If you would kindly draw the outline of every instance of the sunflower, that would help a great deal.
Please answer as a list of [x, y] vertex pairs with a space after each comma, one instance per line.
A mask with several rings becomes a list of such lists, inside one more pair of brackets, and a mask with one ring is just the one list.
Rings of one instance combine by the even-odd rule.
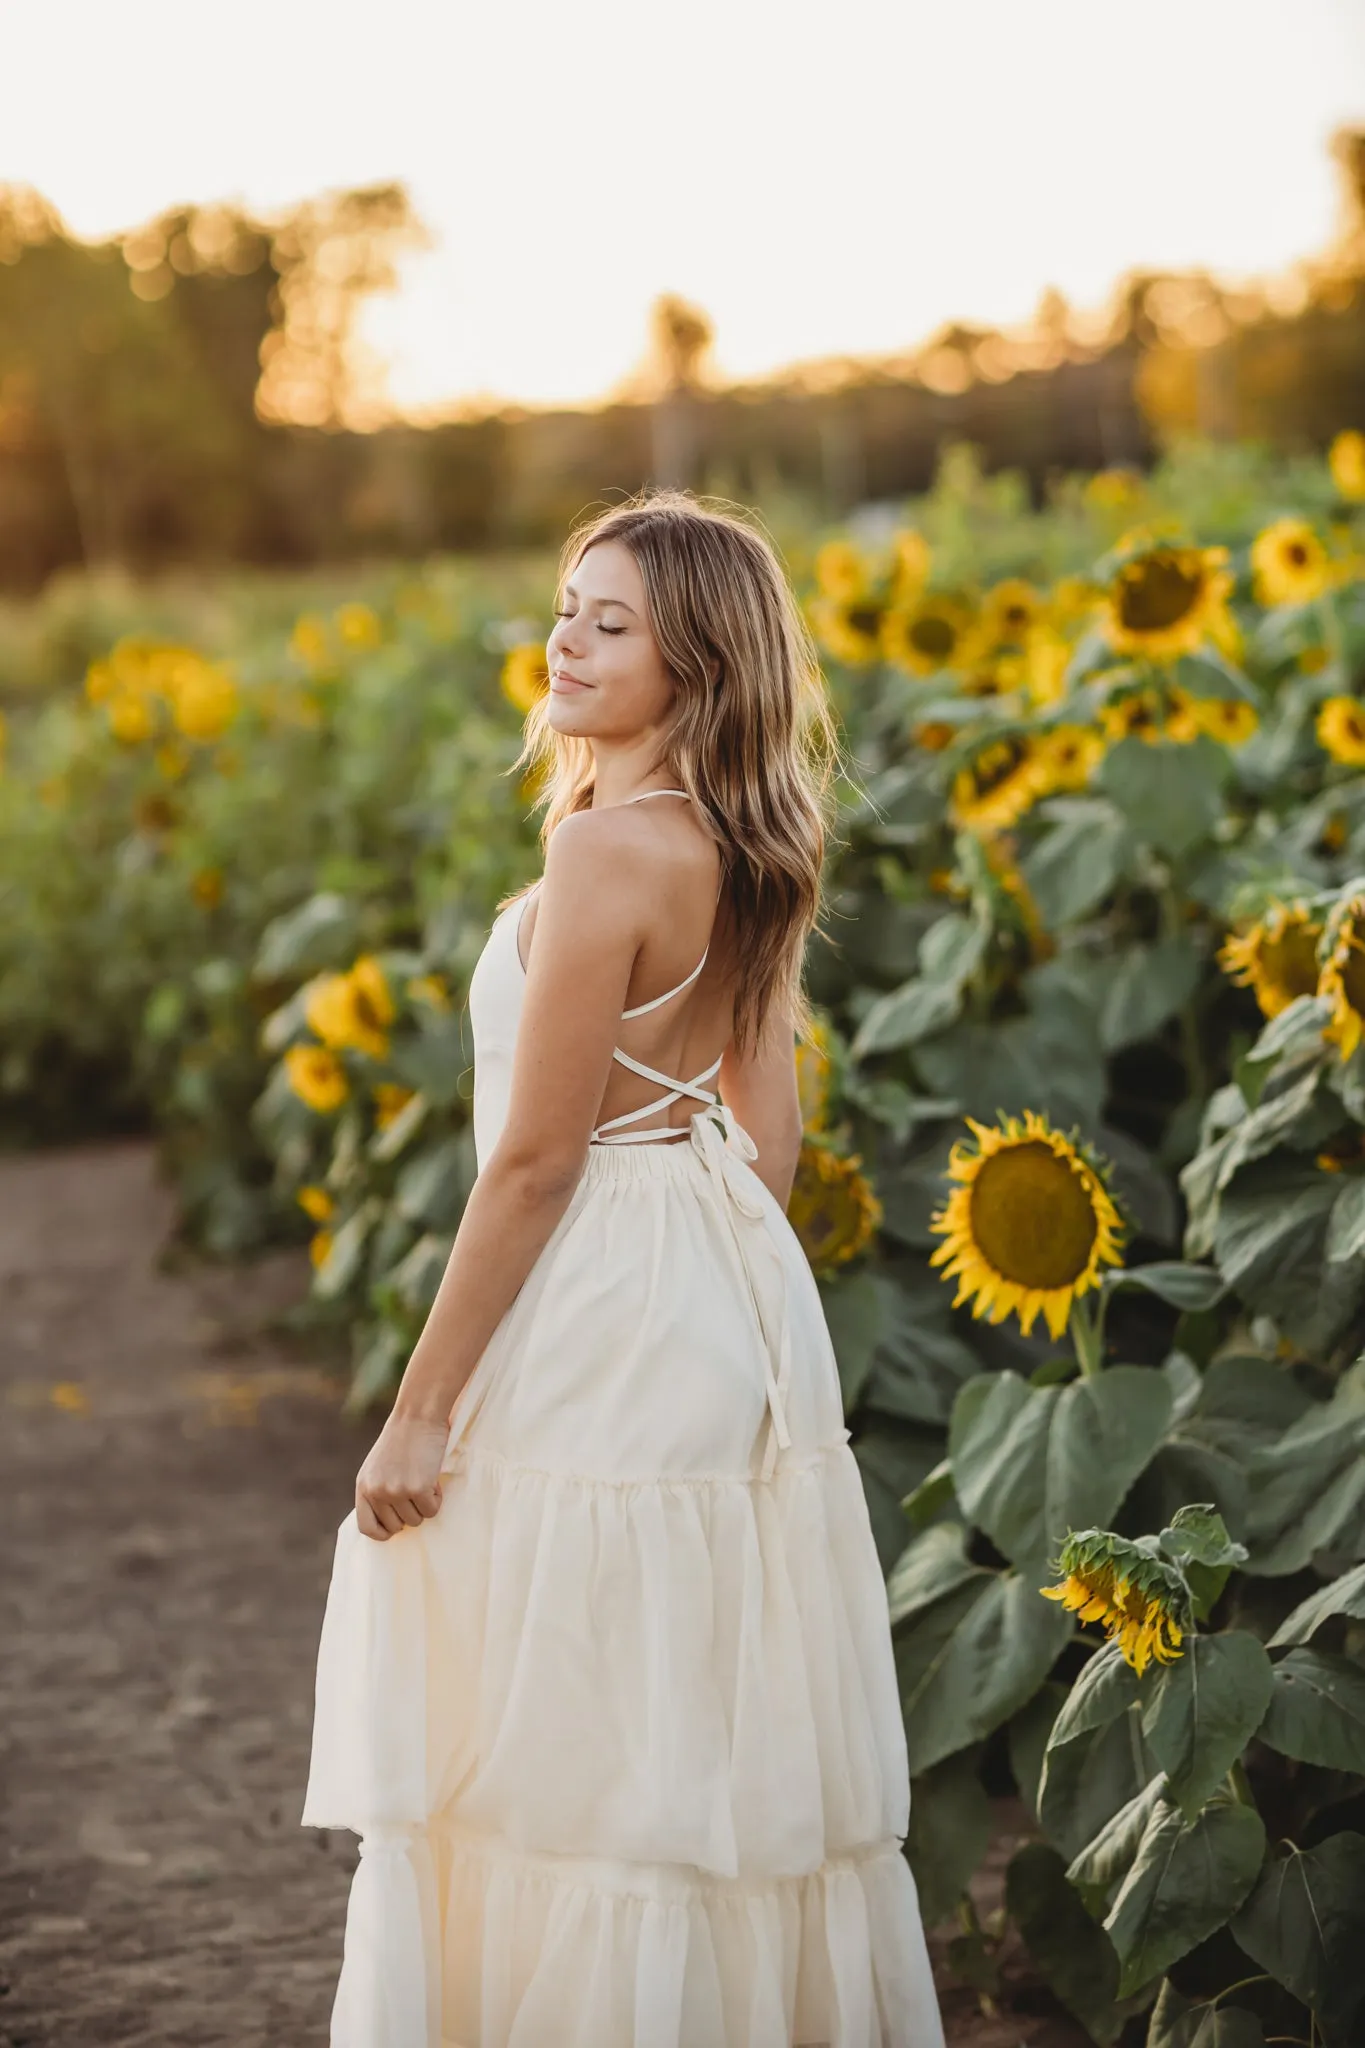
[[886, 660], [911, 674], [926, 677], [962, 663], [972, 626], [971, 615], [962, 603], [948, 595], [925, 594], [912, 604], [892, 607], [885, 613], [881, 635], [882, 651]]
[[321, 1046], [300, 1045], [289, 1048], [284, 1057], [284, 1066], [290, 1089], [313, 1111], [324, 1114], [336, 1109], [347, 1098], [348, 1088], [344, 1067], [334, 1053]]
[[504, 695], [513, 706], [525, 716], [545, 693], [549, 684], [549, 674], [544, 647], [538, 643], [518, 643], [507, 652], [500, 675], [500, 686]]
[[1182, 1654], [1181, 1645], [1194, 1624], [1188, 1583], [1176, 1567], [1133, 1542], [1101, 1529], [1068, 1532], [1055, 1567], [1063, 1577], [1061, 1584], [1040, 1589], [1046, 1597], [1060, 1602], [1082, 1622], [1101, 1621], [1109, 1637], [1119, 1642], [1123, 1658], [1140, 1676], [1152, 1660], [1168, 1664]]
[[810, 600], [808, 614], [812, 628], [821, 646], [848, 667], [867, 667], [881, 659], [881, 641], [884, 607], [874, 595], [867, 594], [845, 599], [819, 595]]
[[1071, 643], [1045, 624], [1037, 627], [1029, 633], [1024, 652], [1024, 682], [1030, 699], [1035, 705], [1045, 706], [1061, 700], [1066, 693], [1066, 671], [1072, 655]]
[[389, 1046], [387, 1027], [394, 1019], [394, 1003], [381, 965], [371, 956], [362, 956], [346, 974], [330, 974], [319, 977], [312, 985], [305, 1004], [305, 1016], [310, 1027], [325, 1045], [335, 1050], [352, 1046], [379, 1061], [387, 1057]]
[[1197, 736], [1197, 728], [1188, 708], [1189, 700], [1185, 692], [1144, 688], [1110, 699], [1100, 710], [1103, 737], [1113, 745], [1128, 737], [1136, 737], [1149, 744], [1189, 742]]
[[310, 1218], [319, 1223], [326, 1223], [335, 1212], [335, 1202], [326, 1189], [319, 1184], [308, 1184], [300, 1187], [296, 1192], [296, 1200]]
[[894, 607], [909, 605], [922, 591], [927, 580], [931, 561], [931, 551], [922, 534], [917, 529], [904, 529], [893, 535], [889, 602]]
[[1236, 984], [1252, 988], [1261, 1011], [1268, 1019], [1276, 1016], [1300, 996], [1315, 994], [1319, 983], [1318, 945], [1323, 929], [1303, 903], [1276, 903], [1247, 931], [1229, 936], [1216, 956], [1222, 969]]
[[221, 869], [211, 867], [197, 870], [191, 878], [190, 893], [195, 903], [202, 909], [211, 910], [221, 902], [224, 891], [224, 878]]
[[940, 752], [950, 745], [956, 735], [956, 727], [943, 721], [927, 721], [915, 725], [911, 731], [911, 738], [915, 744], [928, 752]]
[[1086, 787], [1104, 752], [1104, 740], [1095, 728], [1064, 722], [1039, 735], [1036, 745], [1041, 794], [1080, 790]]
[[1322, 702], [1316, 722], [1316, 736], [1321, 747], [1335, 761], [1353, 767], [1365, 766], [1365, 703], [1350, 695], [1335, 695]]
[[1257, 602], [1266, 607], [1303, 603], [1321, 596], [1332, 582], [1332, 570], [1327, 551], [1309, 523], [1301, 518], [1283, 518], [1260, 532], [1253, 543], [1250, 556]]
[[833, 1069], [830, 1028], [824, 1021], [817, 1021], [812, 1028], [810, 1042], [798, 1041], [794, 1050], [798, 1091], [804, 1129], [808, 1132], [821, 1131], [826, 1124], [830, 1103]]
[[353, 602], [342, 605], [334, 615], [340, 638], [345, 645], [360, 650], [372, 650], [383, 642], [383, 629], [379, 617], [371, 607], [363, 603]]
[[1226, 547], [1202, 548], [1141, 539], [1132, 545], [1112, 579], [1105, 598], [1104, 625], [1109, 642], [1117, 652], [1142, 656], [1162, 663], [1196, 650], [1227, 618], [1227, 598], [1233, 583]]
[[1041, 594], [1025, 580], [1013, 578], [1001, 582], [988, 592], [982, 606], [982, 629], [990, 645], [1023, 647], [1030, 632], [1043, 617], [1044, 605]]
[[298, 661], [309, 667], [321, 667], [327, 662], [330, 651], [330, 639], [327, 621], [316, 613], [304, 613], [295, 623], [289, 641], [289, 652]]
[[845, 1265], [866, 1248], [882, 1219], [882, 1207], [866, 1177], [860, 1171], [860, 1155], [840, 1156], [822, 1144], [805, 1141], [801, 1147], [787, 1215], [814, 1272], [828, 1272]]
[[954, 824], [978, 832], [1005, 829], [1019, 820], [1033, 805], [1043, 790], [1043, 758], [1036, 743], [1027, 736], [1018, 735], [989, 742], [954, 778], [949, 813]]
[[1096, 472], [1086, 482], [1084, 493], [1087, 505], [1100, 512], [1129, 514], [1140, 501], [1144, 490], [1143, 474], [1134, 469], [1116, 466]]
[[314, 1233], [309, 1243], [310, 1261], [315, 1269], [320, 1268], [330, 1255], [334, 1240], [334, 1235], [330, 1230], [323, 1228]]
[[833, 539], [820, 547], [815, 556], [814, 571], [817, 588], [822, 596], [844, 603], [866, 596], [870, 587], [871, 579], [868, 565], [854, 544], [846, 539]]
[[1353, 502], [1365, 502], [1365, 433], [1347, 429], [1336, 436], [1331, 445], [1328, 458], [1332, 477], [1341, 498]]
[[231, 676], [224, 668], [193, 657], [179, 666], [168, 679], [167, 695], [176, 727], [186, 738], [199, 741], [218, 740], [236, 718], [239, 706], [237, 686]]
[[1361, 925], [1365, 918], [1365, 896], [1350, 897], [1333, 912], [1322, 943], [1326, 959], [1315, 991], [1331, 1003], [1332, 1011], [1324, 1036], [1338, 1045], [1343, 1061], [1351, 1059], [1365, 1033], [1365, 938], [1361, 934]]
[[427, 1005], [443, 1012], [451, 1010], [451, 1000], [448, 987], [443, 977], [437, 973], [411, 977], [405, 985], [405, 992], [410, 1000]]
[[1196, 730], [1207, 734], [1224, 745], [1233, 747], [1243, 745], [1259, 728], [1259, 715], [1254, 705], [1245, 699], [1228, 699], [1192, 697], [1188, 700], [1188, 712]]
[[122, 688], [107, 698], [106, 714], [110, 730], [115, 738], [126, 745], [135, 745], [152, 737], [157, 727], [157, 715], [154, 707], [147, 697]]
[[413, 1098], [416, 1091], [399, 1083], [379, 1082], [373, 1089], [376, 1128], [382, 1131], [389, 1127]]
[[1071, 1138], [1053, 1130], [1041, 1115], [1026, 1110], [1022, 1123], [1010, 1116], [997, 1128], [966, 1119], [978, 1143], [975, 1151], [961, 1143], [952, 1147], [947, 1174], [959, 1183], [930, 1224], [946, 1241], [931, 1254], [930, 1265], [944, 1265], [944, 1277], [960, 1276], [954, 1307], [971, 1298], [973, 1316], [997, 1323], [1016, 1312], [1025, 1336], [1041, 1312], [1054, 1339], [1063, 1335], [1075, 1299], [1099, 1284], [1101, 1263], [1121, 1264], [1119, 1240], [1125, 1227], [1099, 1172]]

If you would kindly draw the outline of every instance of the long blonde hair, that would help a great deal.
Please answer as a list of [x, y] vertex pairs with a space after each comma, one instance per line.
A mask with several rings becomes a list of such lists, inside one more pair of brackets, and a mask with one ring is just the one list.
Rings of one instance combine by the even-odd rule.
[[[626, 545], [640, 568], [651, 627], [676, 688], [675, 715], [661, 756], [646, 773], [662, 770], [691, 796], [696, 813], [720, 846], [735, 921], [739, 974], [734, 1003], [734, 1041], [741, 1054], [754, 1043], [771, 1004], [781, 1003], [801, 1039], [810, 1039], [813, 1019], [803, 983], [804, 946], [822, 911], [821, 875], [827, 836], [826, 805], [832, 780], [845, 764], [814, 641], [774, 546], [749, 513], [739, 518], [720, 501], [669, 488], [649, 488], [603, 513], [587, 514], [573, 527], [561, 551], [556, 598], [590, 545], [610, 540]], [[591, 806], [595, 770], [589, 741], [553, 731], [544, 693], [528, 713], [522, 751], [514, 765], [539, 782], [542, 851], [562, 818]]]

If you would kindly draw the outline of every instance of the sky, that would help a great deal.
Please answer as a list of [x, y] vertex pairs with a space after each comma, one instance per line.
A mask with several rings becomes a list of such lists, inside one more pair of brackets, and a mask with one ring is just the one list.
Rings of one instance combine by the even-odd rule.
[[646, 0], [203, 0], [0, 0], [7, 91], [0, 123], [0, 181], [34, 185], [81, 235], [108, 236], [173, 205], [229, 199], [270, 212], [327, 188], [404, 180], [434, 245], [403, 260], [400, 289], [367, 308], [362, 335], [387, 360], [390, 398], [417, 417], [458, 405], [592, 403], [632, 370], [646, 347], [650, 301], [666, 290], [704, 307], [715, 326], [714, 372], [722, 379], [762, 376], [796, 360], [907, 349], [948, 318], [1008, 326], [1025, 320], [1048, 285], [1093, 308], [1128, 266], [1206, 266], [1230, 281], [1273, 272], [1327, 241], [1337, 219], [1337, 186], [1326, 143], [1334, 126], [1365, 123], [1365, 0], [689, 0], [682, 8]]

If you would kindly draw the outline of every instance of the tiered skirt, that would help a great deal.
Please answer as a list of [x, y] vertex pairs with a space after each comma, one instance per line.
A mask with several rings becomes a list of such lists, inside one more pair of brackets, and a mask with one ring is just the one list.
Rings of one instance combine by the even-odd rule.
[[911, 1874], [902, 1852], [910, 1792], [884, 1590], [818, 1292], [785, 1216], [741, 1156], [694, 1127], [691, 1143], [591, 1148], [576, 1194], [455, 1406], [439, 1514], [382, 1544], [360, 1536], [353, 1513], [340, 1526], [319, 1652], [313, 1750], [303, 1824], [351, 1829], [361, 1837], [332, 2022], [332, 2048], [941, 2048], [942, 2036]]

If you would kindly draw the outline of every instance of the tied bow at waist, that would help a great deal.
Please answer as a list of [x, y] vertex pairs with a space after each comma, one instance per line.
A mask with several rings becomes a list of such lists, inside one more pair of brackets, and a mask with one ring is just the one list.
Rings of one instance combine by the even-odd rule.
[[786, 1306], [787, 1284], [781, 1252], [768, 1224], [764, 1205], [755, 1190], [755, 1177], [746, 1167], [758, 1157], [758, 1147], [727, 1105], [717, 1102], [693, 1113], [690, 1122], [691, 1144], [700, 1154], [715, 1187], [748, 1290], [765, 1352], [766, 1391], [771, 1420], [760, 1476], [768, 1480], [774, 1468], [778, 1447], [788, 1448], [791, 1440], [784, 1404], [791, 1377], [791, 1345]]

